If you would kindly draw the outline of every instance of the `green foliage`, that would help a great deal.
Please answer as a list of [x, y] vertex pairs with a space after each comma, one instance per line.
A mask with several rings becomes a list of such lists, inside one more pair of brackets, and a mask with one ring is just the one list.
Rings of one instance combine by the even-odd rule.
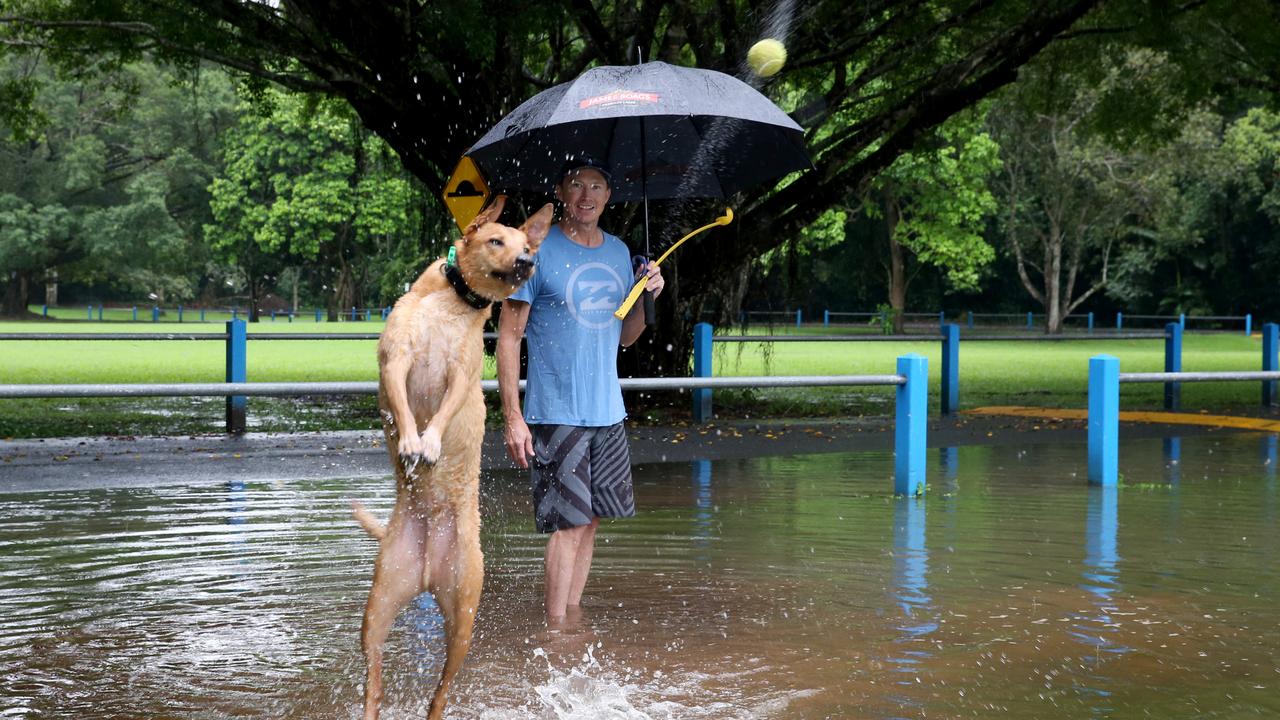
[[199, 220], [207, 208], [203, 187], [208, 183], [207, 142], [226, 123], [230, 87], [222, 74], [190, 74], [185, 82], [149, 63], [128, 64], [90, 77], [62, 76], [35, 56], [12, 56], [0, 68], [0, 77], [29, 88], [32, 119], [0, 127], [0, 197], [6, 221], [0, 224], [0, 271], [31, 283], [55, 276], [62, 281], [104, 285], [137, 294], [153, 293], [178, 302], [193, 296], [203, 258], [199, 238]]
[[986, 182], [1000, 166], [999, 147], [982, 128], [982, 115], [966, 112], [945, 123], [936, 134], [933, 147], [923, 147], [900, 155], [891, 166], [872, 181], [873, 194], [880, 202], [869, 202], [863, 207], [869, 215], [884, 217], [886, 204], [892, 204], [897, 221], [890, 229], [894, 239], [917, 256], [918, 261], [940, 268], [955, 288], [970, 289], [977, 287], [980, 269], [994, 258], [994, 250], [982, 236], [987, 217], [995, 211], [996, 201]]
[[[242, 103], [239, 124], [224, 136], [222, 173], [210, 183], [212, 222], [204, 228], [212, 248], [228, 261], [240, 265], [255, 287], [287, 265], [296, 263], [318, 266], [320, 283], [333, 290], [331, 302], [338, 308], [365, 304], [367, 278], [358, 275], [381, 249], [394, 245], [396, 239], [415, 238], [417, 191], [385, 143], [362, 128], [346, 107], [328, 101], [315, 103], [303, 97], [272, 90], [265, 95], [267, 114], [252, 111], [265, 105]], [[371, 278], [375, 288], [386, 289], [380, 278]]]

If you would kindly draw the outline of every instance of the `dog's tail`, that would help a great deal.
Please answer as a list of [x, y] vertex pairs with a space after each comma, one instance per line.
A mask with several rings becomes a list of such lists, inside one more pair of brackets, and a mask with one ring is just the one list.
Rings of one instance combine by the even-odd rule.
[[380, 540], [386, 535], [386, 527], [379, 522], [360, 502], [352, 501], [353, 517], [371, 537]]

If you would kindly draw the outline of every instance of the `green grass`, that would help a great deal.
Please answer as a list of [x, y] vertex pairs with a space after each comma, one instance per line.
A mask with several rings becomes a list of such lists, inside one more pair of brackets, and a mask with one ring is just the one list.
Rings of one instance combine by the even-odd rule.
[[[1006, 405], [1083, 408], [1086, 404], [1088, 358], [1102, 352], [1120, 357], [1122, 372], [1163, 371], [1163, 341], [1105, 339], [1067, 342], [963, 341], [960, 357], [961, 406]], [[14, 341], [0, 341], [0, 383], [92, 383], [221, 382], [225, 376], [223, 341]], [[224, 400], [200, 398], [108, 399], [0, 400], [0, 437], [76, 436], [90, 434], [181, 434], [220, 431]], [[822, 375], [895, 373], [898, 355], [921, 353], [929, 360], [931, 409], [937, 411], [940, 380], [940, 340], [924, 336], [914, 342], [834, 342], [716, 343], [714, 357], [716, 375]], [[248, 374], [249, 381], [376, 381], [375, 340], [252, 341], [253, 334], [310, 332], [377, 333], [382, 322], [294, 323], [265, 321], [249, 327]], [[894, 389], [887, 387], [720, 391], [715, 394], [716, 412], [727, 416], [782, 417], [888, 415], [893, 412]], [[319, 398], [249, 398], [251, 430], [288, 431], [378, 427], [373, 398]], [[1253, 370], [1261, 365], [1261, 339], [1240, 334], [1189, 334], [1184, 337], [1183, 368], [1188, 371]], [[1241, 414], [1260, 412], [1258, 383], [1187, 383], [1182, 388], [1184, 409]], [[92, 332], [219, 333], [221, 324], [81, 322], [0, 322], [0, 332]], [[646, 408], [638, 397], [627, 400], [637, 421], [665, 422], [688, 417], [687, 394], [659, 394]], [[1125, 409], [1158, 409], [1162, 402], [1162, 385], [1124, 385], [1121, 402]], [[849, 334], [849, 328], [805, 327], [804, 333]], [[795, 334], [795, 328], [753, 328], [748, 334]], [[493, 360], [487, 359], [485, 377], [494, 377]]]

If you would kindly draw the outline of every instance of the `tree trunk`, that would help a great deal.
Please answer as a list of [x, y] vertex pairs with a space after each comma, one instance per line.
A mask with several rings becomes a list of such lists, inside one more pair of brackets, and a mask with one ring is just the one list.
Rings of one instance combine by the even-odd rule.
[[1044, 268], [1044, 304], [1047, 318], [1046, 334], [1060, 334], [1062, 319], [1061, 315], [1062, 299], [1061, 287], [1062, 229], [1057, 223], [1051, 223], [1048, 239], [1045, 249]]
[[904, 334], [904, 319], [906, 290], [905, 255], [903, 247], [896, 237], [896, 227], [900, 218], [896, 203], [890, 200], [884, 204], [890, 261], [889, 270], [889, 304], [892, 310], [893, 334]]
[[1, 314], [7, 317], [23, 317], [27, 315], [27, 301], [29, 272], [13, 271], [4, 286], [3, 307], [0, 311]]

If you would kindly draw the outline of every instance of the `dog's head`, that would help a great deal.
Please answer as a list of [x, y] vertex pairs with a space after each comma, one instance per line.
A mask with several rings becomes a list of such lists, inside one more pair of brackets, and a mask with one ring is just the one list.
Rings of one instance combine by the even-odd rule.
[[533, 257], [550, 229], [554, 208], [550, 202], [527, 219], [518, 229], [497, 223], [505, 204], [505, 196], [498, 196], [495, 201], [472, 221], [456, 244], [458, 267], [468, 286], [478, 294], [496, 301], [504, 299], [514, 292], [532, 275], [534, 268]]

